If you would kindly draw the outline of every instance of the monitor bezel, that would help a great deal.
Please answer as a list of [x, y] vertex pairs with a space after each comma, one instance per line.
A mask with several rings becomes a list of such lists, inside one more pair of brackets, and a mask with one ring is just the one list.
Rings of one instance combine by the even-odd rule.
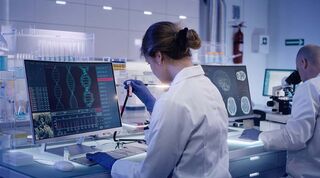
[[294, 72], [294, 69], [280, 69], [270, 68], [266, 68], [265, 70], [263, 83], [262, 90], [262, 96], [264, 96], [269, 97], [273, 95], [267, 95], [264, 93], [265, 89], [266, 76], [269, 70], [270, 71], [285, 71], [283, 72], [289, 71], [287, 72], [291, 71], [291, 73]]
[[27, 93], [28, 91], [27, 95], [30, 107], [30, 128], [32, 132], [32, 142], [33, 144], [52, 143], [64, 142], [69, 141], [72, 139], [82, 138], [83, 137], [95, 135], [104, 135], [107, 133], [113, 133], [116, 131], [120, 131], [122, 128], [122, 120], [120, 114], [120, 110], [118, 96], [116, 88], [116, 84], [115, 79], [113, 67], [111, 62], [93, 61], [80, 61], [68, 62], [48, 61], [43, 61], [35, 60], [25, 59], [23, 65], [26, 70], [25, 66], [26, 62], [37, 62], [42, 63], [40, 62], [53, 63], [58, 63], [85, 64], [93, 64], [91, 63], [98, 64], [106, 64], [111, 65], [115, 91], [117, 100], [118, 112], [119, 120], [121, 125], [113, 128], [87, 132], [56, 137], [43, 139], [39, 140], [36, 140], [34, 129], [33, 119], [33, 115], [31, 109], [31, 103], [29, 93], [29, 89], [27, 81], [27, 71], [25, 70], [24, 71], [26, 79]]
[[229, 116], [229, 112], [228, 115], [228, 120], [229, 122], [233, 122], [237, 120], [248, 119], [252, 118], [256, 118], [257, 117], [253, 112], [253, 102], [252, 102], [250, 89], [248, 73], [247, 66], [242, 64], [238, 65], [240, 64], [228, 64], [224, 65], [218, 64], [201, 64], [201, 66], [209, 66], [226, 67], [245, 67], [246, 69], [247, 78], [248, 82], [249, 93], [250, 97], [250, 101], [251, 113], [246, 115], [240, 116]]

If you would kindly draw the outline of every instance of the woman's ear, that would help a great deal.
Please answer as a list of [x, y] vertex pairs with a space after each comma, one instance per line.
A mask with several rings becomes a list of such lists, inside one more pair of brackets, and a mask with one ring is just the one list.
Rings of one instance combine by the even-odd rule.
[[155, 59], [157, 64], [159, 65], [163, 63], [163, 56], [161, 52], [159, 51], [155, 53]]

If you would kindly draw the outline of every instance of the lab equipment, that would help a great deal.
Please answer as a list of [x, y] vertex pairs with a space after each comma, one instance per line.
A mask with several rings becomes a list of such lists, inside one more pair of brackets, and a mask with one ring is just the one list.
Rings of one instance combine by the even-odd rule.
[[272, 122], [276, 122], [281, 124], [285, 124], [287, 121], [291, 116], [292, 115], [287, 115], [271, 112], [266, 112], [266, 116], [265, 119]]
[[130, 85], [132, 86], [132, 92], [144, 103], [147, 108], [147, 111], [152, 112], [156, 100], [155, 98], [147, 88], [143, 82], [139, 80], [127, 80], [124, 82], [125, 88], [128, 87], [128, 81], [130, 81]]
[[248, 81], [248, 77], [246, 69], [246, 66], [242, 65], [230, 65], [226, 66], [216, 65], [202, 65], [203, 71], [204, 69], [205, 74], [218, 89], [222, 96], [226, 107], [228, 112], [229, 120], [232, 121], [240, 119], [247, 119], [255, 117], [253, 114], [250, 93]]
[[296, 85], [300, 83], [302, 81], [299, 73], [296, 69], [295, 71], [290, 74], [286, 79], [285, 82], [289, 85]]
[[[25, 60], [25, 68], [31, 108], [33, 139], [34, 143], [46, 143], [63, 141], [67, 139], [83, 137], [90, 135], [110, 133], [121, 129], [121, 123], [114, 77], [111, 63], [85, 62], [61, 62], [39, 61]], [[91, 147], [82, 145], [81, 141], [76, 145], [67, 146], [71, 156], [82, 153], [95, 151], [96, 149]], [[63, 156], [64, 147], [48, 149], [44, 146], [44, 150]]]
[[8, 66], [8, 57], [7, 59], [8, 46], [7, 42], [1, 33], [0, 34], [0, 71], [6, 71]]
[[274, 92], [273, 91], [274, 87], [277, 87], [282, 86], [283, 80], [289, 76], [295, 70], [287, 69], [265, 69], [264, 81], [263, 86], [263, 96], [274, 96]]
[[244, 130], [239, 138], [244, 139], [254, 140], [258, 140], [259, 136], [259, 134], [262, 132], [254, 128], [249, 128], [251, 129], [246, 129]]
[[91, 160], [89, 161], [94, 161], [96, 162], [103, 167], [110, 171], [111, 171], [113, 165], [117, 159], [114, 158], [110, 155], [106, 153], [102, 152], [97, 152], [95, 153], [87, 153], [86, 155], [87, 159]]
[[69, 161], [58, 161], [54, 163], [54, 168], [60, 171], [68, 172], [73, 170], [74, 169], [74, 165]]
[[125, 87], [127, 91], [126, 97], [125, 98], [124, 103], [121, 109], [120, 115], [122, 118], [126, 105], [126, 104], [128, 100], [128, 98], [132, 96], [132, 90], [133, 90], [131, 85], [131, 81], [127, 81]]
[[[124, 104], [122, 106], [120, 114], [121, 118], [122, 118], [124, 111], [125, 110], [128, 99], [128, 98], [132, 96], [132, 93], [133, 89], [131, 85], [131, 80], [127, 80], [126, 82], [125, 80], [125, 88], [127, 91], [126, 98], [125, 96]], [[117, 131], [115, 131], [113, 135], [113, 139], [116, 143], [117, 141], [117, 147], [124, 141], [136, 141], [138, 142], [143, 141], [145, 140], [139, 139], [116, 139], [117, 133]], [[148, 125], [143, 125], [143, 127], [139, 126], [131, 125], [122, 123], [123, 128], [125, 128], [129, 130], [136, 130], [140, 128], [145, 129], [149, 128], [148, 127]]]
[[6, 71], [8, 67], [7, 66], [8, 61], [7, 56], [0, 55], [0, 71]]
[[[226, 54], [226, 35], [227, 13], [226, 4], [225, 0], [216, 0], [212, 1], [200, 1], [200, 24], [204, 24], [199, 27], [200, 36], [202, 40], [201, 44], [201, 48], [196, 52], [197, 56], [194, 60], [200, 60], [194, 62], [201, 64], [207, 64], [212, 63], [219, 64], [228, 62]], [[194, 56], [196, 55], [191, 55]]]
[[272, 107], [272, 111], [281, 114], [286, 115], [291, 113], [291, 105], [292, 97], [293, 97], [296, 85], [301, 81], [299, 74], [297, 71], [284, 69], [266, 69], [265, 73], [264, 84], [263, 95], [268, 97], [270, 93], [269, 92], [271, 88], [272, 90], [271, 97], [270, 95], [271, 101], [267, 101], [267, 106]]
[[6, 86], [5, 81], [0, 80], [0, 121], [3, 122], [6, 118], [6, 103], [7, 105], [6, 100]]
[[[78, 61], [85, 61], [93, 58], [94, 54], [94, 34], [88, 33], [66, 31], [50, 30], [30, 28], [21, 29], [12, 33], [3, 34], [5, 38], [12, 39], [12, 45], [14, 48], [15, 53], [11, 54], [14, 56], [14, 64], [25, 59], [34, 59], [52, 61], [63, 61], [67, 62]], [[21, 66], [12, 66], [15, 67], [23, 67]]]
[[205, 64], [222, 64], [227, 62], [227, 58], [225, 50], [225, 46], [224, 43], [219, 43], [209, 42], [203, 41], [201, 44], [201, 48], [197, 51], [196, 55], [198, 56], [195, 60], [194, 58], [194, 63]]

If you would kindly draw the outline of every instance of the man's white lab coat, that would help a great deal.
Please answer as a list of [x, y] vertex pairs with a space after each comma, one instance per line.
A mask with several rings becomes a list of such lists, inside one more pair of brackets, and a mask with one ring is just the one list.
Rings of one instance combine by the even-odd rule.
[[158, 99], [154, 107], [149, 126], [149, 134], [146, 138], [148, 145], [147, 154], [145, 160], [140, 163], [124, 160], [119, 160], [113, 165], [112, 172], [113, 177], [155, 178], [165, 178], [169, 176], [177, 178], [226, 178], [231, 177], [229, 173], [229, 159], [227, 141], [228, 117], [223, 100], [218, 90], [207, 77], [205, 77], [201, 66], [193, 66], [184, 69], [178, 73], [171, 84], [169, 90]]
[[320, 125], [319, 121], [320, 109], [320, 74], [316, 77], [305, 82], [298, 87], [293, 98], [292, 111], [292, 117], [288, 119], [286, 126], [281, 130], [262, 132], [259, 137], [263, 142], [267, 149], [280, 150], [287, 150], [287, 172], [289, 176], [297, 178], [320, 177]]

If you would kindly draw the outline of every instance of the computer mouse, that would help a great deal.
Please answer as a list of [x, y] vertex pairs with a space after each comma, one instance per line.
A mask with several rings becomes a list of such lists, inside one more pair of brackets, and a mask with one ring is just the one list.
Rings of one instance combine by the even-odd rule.
[[55, 170], [56, 169], [62, 171], [72, 171], [74, 168], [74, 166], [71, 162], [67, 161], [58, 161], [54, 163]]

